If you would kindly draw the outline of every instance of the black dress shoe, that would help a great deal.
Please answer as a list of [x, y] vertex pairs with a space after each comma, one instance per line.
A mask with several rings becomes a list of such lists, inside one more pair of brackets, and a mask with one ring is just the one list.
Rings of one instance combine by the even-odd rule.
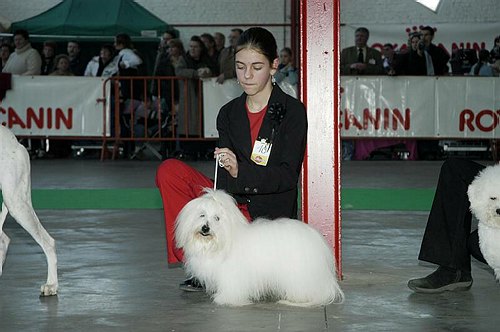
[[425, 277], [416, 279], [412, 279], [408, 281], [408, 287], [412, 290], [418, 293], [426, 293], [433, 294], [448, 291], [461, 291], [468, 290], [472, 286], [473, 280], [469, 271], [456, 270], [440, 266], [436, 271]]
[[201, 284], [199, 280], [193, 277], [193, 278], [188, 279], [179, 285], [179, 289], [180, 289], [187, 292], [204, 292], [205, 290], [204, 286]]

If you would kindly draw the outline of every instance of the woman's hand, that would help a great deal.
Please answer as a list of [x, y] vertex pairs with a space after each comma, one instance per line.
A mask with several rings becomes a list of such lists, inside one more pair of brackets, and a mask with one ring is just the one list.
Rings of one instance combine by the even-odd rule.
[[214, 153], [214, 158], [220, 157], [219, 158], [219, 166], [222, 167], [228, 171], [230, 175], [234, 178], [237, 178], [238, 174], [238, 164], [236, 156], [230, 149], [226, 148], [217, 148], [216, 146]]
[[197, 73], [198, 77], [202, 78], [206, 78], [211, 76], [211, 70], [207, 67], [203, 67], [198, 69], [197, 68]]

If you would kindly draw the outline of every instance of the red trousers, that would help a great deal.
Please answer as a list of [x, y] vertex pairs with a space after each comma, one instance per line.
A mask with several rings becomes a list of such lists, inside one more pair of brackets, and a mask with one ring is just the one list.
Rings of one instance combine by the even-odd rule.
[[[213, 181], [195, 169], [180, 161], [175, 159], [168, 159], [159, 166], [156, 176], [156, 184], [160, 191], [163, 203], [166, 233], [168, 264], [178, 263], [183, 261], [183, 250], [175, 246], [174, 232], [175, 222], [178, 214], [189, 201], [201, 195], [204, 188], [213, 188]], [[250, 220], [246, 205], [239, 207], [243, 214]]]

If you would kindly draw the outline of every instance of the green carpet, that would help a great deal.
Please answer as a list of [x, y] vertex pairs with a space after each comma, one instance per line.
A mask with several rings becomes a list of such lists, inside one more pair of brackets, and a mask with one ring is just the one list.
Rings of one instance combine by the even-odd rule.
[[[34, 189], [32, 193], [33, 206], [37, 209], [162, 209], [162, 204], [160, 195], [157, 189]], [[344, 210], [389, 210], [426, 211], [430, 210], [435, 189], [378, 189], [344, 188], [341, 195], [341, 205]]]
[[435, 189], [359, 189], [347, 188], [342, 190], [341, 195], [341, 205], [342, 209], [351, 210], [391, 210], [414, 211], [429, 211], [431, 207]]

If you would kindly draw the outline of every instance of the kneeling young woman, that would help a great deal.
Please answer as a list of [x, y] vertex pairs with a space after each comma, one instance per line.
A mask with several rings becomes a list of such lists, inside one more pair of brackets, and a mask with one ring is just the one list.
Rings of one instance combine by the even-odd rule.
[[[279, 63], [276, 40], [268, 30], [255, 26], [245, 31], [239, 38], [235, 55], [235, 63], [238, 82], [244, 91], [242, 95], [229, 102], [220, 109], [217, 119], [217, 128], [219, 136], [218, 146], [214, 152], [214, 156], [219, 158], [221, 167], [217, 177], [217, 189], [223, 189], [234, 197], [240, 209], [250, 221], [258, 217], [276, 218], [281, 217], [297, 218], [297, 206], [298, 182], [305, 151], [307, 132], [307, 119], [304, 105], [298, 100], [284, 93], [274, 82], [273, 78]], [[161, 193], [164, 209], [167, 243], [168, 262], [172, 264], [182, 262], [184, 253], [175, 246], [174, 232], [175, 220], [180, 210], [191, 200], [199, 196], [205, 187], [213, 188], [213, 180], [180, 161], [170, 158], [160, 165], [157, 172], [156, 183]], [[183, 290], [198, 289], [191, 279], [180, 285]]]

